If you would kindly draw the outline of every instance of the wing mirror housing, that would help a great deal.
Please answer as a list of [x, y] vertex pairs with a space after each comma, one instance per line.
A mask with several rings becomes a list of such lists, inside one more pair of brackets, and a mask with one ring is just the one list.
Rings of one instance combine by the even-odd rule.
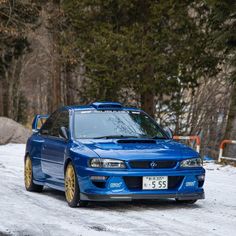
[[167, 136], [171, 139], [173, 139], [173, 132], [169, 127], [165, 127], [164, 130]]
[[62, 126], [61, 128], [60, 126], [59, 132], [59, 136], [66, 140], [68, 140], [68, 129], [66, 127]]

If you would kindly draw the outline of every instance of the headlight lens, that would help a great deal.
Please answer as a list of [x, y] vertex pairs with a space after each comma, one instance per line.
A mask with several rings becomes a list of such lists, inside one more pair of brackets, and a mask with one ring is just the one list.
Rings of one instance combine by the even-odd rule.
[[191, 158], [193, 159], [188, 159], [181, 161], [180, 166], [181, 167], [185, 167], [183, 168], [188, 167], [200, 167], [202, 166], [202, 162], [201, 158]]
[[124, 161], [112, 159], [93, 158], [90, 162], [90, 166], [94, 168], [124, 168], [122, 169], [126, 168]]

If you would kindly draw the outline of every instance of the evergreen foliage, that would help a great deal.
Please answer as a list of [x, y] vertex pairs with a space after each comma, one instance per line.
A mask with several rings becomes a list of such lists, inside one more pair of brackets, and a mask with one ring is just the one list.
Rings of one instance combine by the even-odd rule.
[[[170, 96], [176, 93], [177, 88], [194, 88], [197, 84], [197, 80], [202, 76], [214, 76], [218, 71], [217, 67], [220, 57], [215, 51], [215, 45], [212, 44], [212, 36], [211, 31], [208, 21], [209, 8], [197, 1], [183, 1], [177, 2], [173, 0], [170, 1], [134, 0], [127, 1], [123, 0], [110, 1], [94, 0], [95, 1], [83, 0], [79, 1], [73, 0], [64, 0], [63, 5], [67, 18], [71, 25], [70, 31], [73, 30], [76, 43], [69, 46], [70, 55], [83, 63], [85, 75], [91, 80], [90, 87], [86, 96], [90, 96], [95, 99], [108, 100], [116, 99], [119, 91], [125, 88], [131, 89], [140, 96], [140, 101], [142, 104], [142, 97], [154, 100], [154, 95], [160, 95], [164, 94]], [[143, 108], [153, 115], [155, 107], [150, 110], [144, 104]], [[176, 109], [181, 109], [178, 100], [178, 104], [175, 105]]]

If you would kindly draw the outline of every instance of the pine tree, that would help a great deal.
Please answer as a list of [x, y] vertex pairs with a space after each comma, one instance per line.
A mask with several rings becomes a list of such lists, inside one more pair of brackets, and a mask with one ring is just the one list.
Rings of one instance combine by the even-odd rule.
[[74, 30], [74, 38], [76, 42], [70, 49], [70, 56], [83, 63], [85, 76], [89, 78], [91, 82], [87, 95], [95, 99], [110, 100], [117, 99], [123, 88], [127, 88], [139, 95], [141, 105], [143, 109], [153, 116], [155, 112], [155, 96], [163, 94], [172, 94], [178, 85], [194, 88], [197, 84], [197, 80], [203, 73], [211, 75], [216, 72], [217, 58], [211, 51], [211, 45], [206, 43], [209, 38], [208, 32], [204, 32], [204, 26], [200, 19], [201, 17], [198, 13], [198, 5], [191, 1], [185, 1], [177, 2], [173, 0], [169, 1], [159, 1], [125, 0], [109, 1], [93, 0], [95, 1], [83, 0], [79, 1], [73, 0], [64, 0], [64, 6], [65, 12], [71, 25], [70, 30]]

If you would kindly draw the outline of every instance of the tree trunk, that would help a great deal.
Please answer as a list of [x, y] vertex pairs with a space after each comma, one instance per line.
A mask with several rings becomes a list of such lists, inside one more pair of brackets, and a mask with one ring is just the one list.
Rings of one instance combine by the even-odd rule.
[[74, 100], [73, 98], [75, 95], [72, 90], [74, 82], [73, 82], [71, 78], [72, 76], [72, 74], [69, 68], [68, 69], [68, 65], [65, 65], [64, 79], [65, 87], [65, 104], [68, 105], [74, 104]]
[[3, 88], [2, 81], [0, 78], [0, 116], [3, 116]]
[[[226, 139], [235, 140], [236, 140], [236, 83], [234, 83], [233, 86], [231, 97], [230, 109], [229, 112], [227, 122], [226, 130], [224, 138]], [[225, 150], [225, 156], [235, 157], [236, 159], [236, 145], [227, 145], [227, 147]]]
[[155, 98], [153, 91], [149, 90], [146, 91], [141, 94], [141, 108], [153, 118], [154, 118], [155, 114], [155, 109], [154, 96]]
[[[141, 87], [141, 106], [142, 110], [143, 110], [153, 118], [155, 118], [155, 111], [156, 113], [155, 104], [155, 94], [153, 90], [153, 86], [154, 70], [153, 66], [148, 64], [144, 70], [143, 74], [143, 78], [145, 83], [147, 87], [145, 88]], [[145, 29], [144, 31], [146, 31]]]
[[[54, 26], [52, 26], [52, 73], [52, 95], [53, 101], [52, 99], [53, 105], [52, 103], [53, 110], [59, 109], [57, 108], [62, 105], [62, 97], [61, 78], [61, 70], [60, 55], [60, 51], [59, 44], [60, 38], [58, 29]], [[60, 1], [56, 0], [53, 1], [54, 14], [57, 15], [57, 14], [60, 10]]]

